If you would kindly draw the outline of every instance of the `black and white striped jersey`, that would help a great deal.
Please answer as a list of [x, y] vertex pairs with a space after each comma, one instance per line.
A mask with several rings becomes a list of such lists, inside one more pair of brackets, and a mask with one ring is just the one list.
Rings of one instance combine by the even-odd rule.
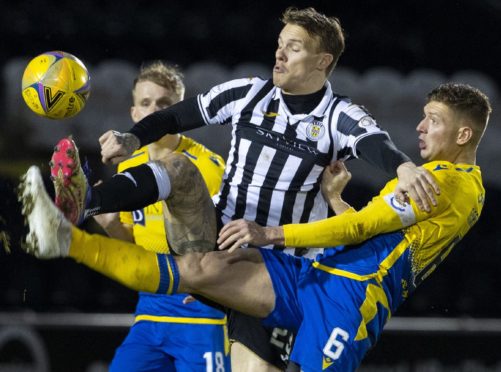
[[[324, 167], [334, 160], [357, 157], [356, 147], [359, 140], [376, 133], [383, 133], [375, 121], [363, 107], [354, 104], [347, 98], [333, 93], [329, 82], [326, 82], [326, 90], [321, 102], [308, 114], [291, 114], [284, 101], [281, 89], [274, 86], [272, 80], [263, 80], [259, 78], [249, 78], [226, 82], [197, 97], [199, 108], [206, 124], [229, 124], [233, 125], [231, 147], [221, 190], [214, 198], [215, 206], [222, 215], [223, 223], [240, 218], [255, 221], [259, 224], [271, 226], [312, 221], [327, 218], [328, 208], [320, 190], [321, 175]], [[310, 250], [308, 256], [313, 256], [322, 251]], [[291, 248], [286, 250], [289, 254], [295, 251]]]

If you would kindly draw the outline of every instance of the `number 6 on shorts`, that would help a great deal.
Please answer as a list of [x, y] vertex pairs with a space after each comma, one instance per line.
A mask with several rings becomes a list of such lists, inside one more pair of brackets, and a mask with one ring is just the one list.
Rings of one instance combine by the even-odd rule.
[[346, 342], [349, 338], [349, 334], [344, 330], [336, 326], [333, 330], [326, 344], [323, 349], [324, 355], [328, 357], [332, 360], [337, 360], [340, 356], [344, 348], [344, 344], [340, 339]]

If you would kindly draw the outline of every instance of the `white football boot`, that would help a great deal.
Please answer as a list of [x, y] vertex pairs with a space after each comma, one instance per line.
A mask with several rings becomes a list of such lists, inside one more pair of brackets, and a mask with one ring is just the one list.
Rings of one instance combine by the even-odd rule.
[[22, 204], [22, 212], [26, 219], [29, 229], [24, 247], [25, 251], [41, 259], [47, 259], [68, 256], [69, 248], [71, 240], [71, 224], [53, 202], [46, 191], [39, 168], [35, 166], [31, 166], [26, 173], [21, 178], [21, 182], [19, 186], [19, 199]]

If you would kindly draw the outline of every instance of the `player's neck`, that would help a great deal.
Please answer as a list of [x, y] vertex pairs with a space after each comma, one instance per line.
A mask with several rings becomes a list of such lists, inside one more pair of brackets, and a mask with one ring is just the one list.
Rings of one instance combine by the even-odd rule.
[[453, 162], [453, 163], [458, 164], [470, 164], [475, 165], [476, 163], [476, 150], [472, 148], [465, 148], [467, 147], [463, 148], [461, 152], [458, 153]]
[[467, 164], [476, 165], [476, 157], [474, 156], [472, 157], [462, 157], [457, 159], [454, 163], [457, 164]]
[[326, 83], [327, 79], [324, 74], [317, 73], [309, 75], [302, 84], [296, 84], [292, 86], [286, 87], [281, 87], [283, 94], [288, 95], [307, 95], [316, 93], [324, 87]]
[[447, 161], [453, 164], [465, 164], [476, 165], [476, 155], [475, 153], [471, 153], [461, 152], [461, 153], [455, 156], [448, 158], [433, 159], [429, 161]]
[[174, 135], [167, 135], [163, 137], [157, 141], [149, 145], [148, 146], [148, 150], [149, 156], [151, 160], [157, 160], [168, 154], [174, 152], [179, 145], [181, 137], [178, 133]]

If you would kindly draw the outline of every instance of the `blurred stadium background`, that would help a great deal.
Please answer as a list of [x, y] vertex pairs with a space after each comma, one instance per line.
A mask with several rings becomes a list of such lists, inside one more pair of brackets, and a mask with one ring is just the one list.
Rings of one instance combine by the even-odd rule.
[[[37, 261], [19, 251], [18, 238], [22, 231], [22, 221], [13, 212], [17, 207], [12, 191], [20, 174], [31, 164], [41, 165], [46, 170], [52, 147], [60, 137], [72, 133], [94, 171], [91, 183], [113, 172], [99, 164], [97, 137], [108, 129], [126, 130], [131, 124], [129, 113], [131, 84], [140, 63], [152, 59], [163, 59], [178, 64], [184, 72], [188, 96], [192, 96], [216, 84], [233, 78], [253, 75], [270, 76], [277, 36], [281, 26], [277, 19], [287, 5], [314, 6], [319, 10], [339, 17], [348, 35], [346, 51], [331, 78], [334, 89], [368, 108], [401, 149], [419, 161], [414, 130], [421, 117], [424, 94], [443, 81], [469, 82], [490, 96], [494, 111], [477, 160], [483, 171], [487, 192], [485, 209], [479, 222], [446, 262], [415, 294], [391, 321], [379, 344], [368, 356], [361, 371], [501, 371], [501, 300], [496, 294], [500, 284], [501, 240], [498, 207], [501, 203], [501, 178], [499, 174], [500, 137], [501, 70], [495, 60], [501, 53], [501, 3], [497, 0], [426, 0], [418, 2], [377, 1], [341, 1], [252, 2], [236, 4], [227, 0], [194, 5], [184, 1], [127, 1], [120, 4], [114, 1], [47, 1], [9, 2], [0, 13], [2, 40], [0, 44], [0, 165], [1, 225], [14, 229], [10, 254], [0, 248], [0, 371], [105, 371], [116, 347], [126, 334], [136, 300], [136, 294], [69, 260]], [[56, 122], [36, 117], [25, 105], [20, 94], [21, 75], [27, 62], [36, 55], [47, 50], [63, 50], [78, 56], [88, 66], [92, 80], [91, 96], [84, 111], [78, 117], [62, 122]], [[361, 164], [349, 164], [355, 176], [346, 193], [347, 199], [360, 208], [385, 181], [386, 176]], [[228, 147], [229, 127], [195, 130], [189, 134], [225, 157]], [[96, 229], [90, 222], [85, 228]]]

